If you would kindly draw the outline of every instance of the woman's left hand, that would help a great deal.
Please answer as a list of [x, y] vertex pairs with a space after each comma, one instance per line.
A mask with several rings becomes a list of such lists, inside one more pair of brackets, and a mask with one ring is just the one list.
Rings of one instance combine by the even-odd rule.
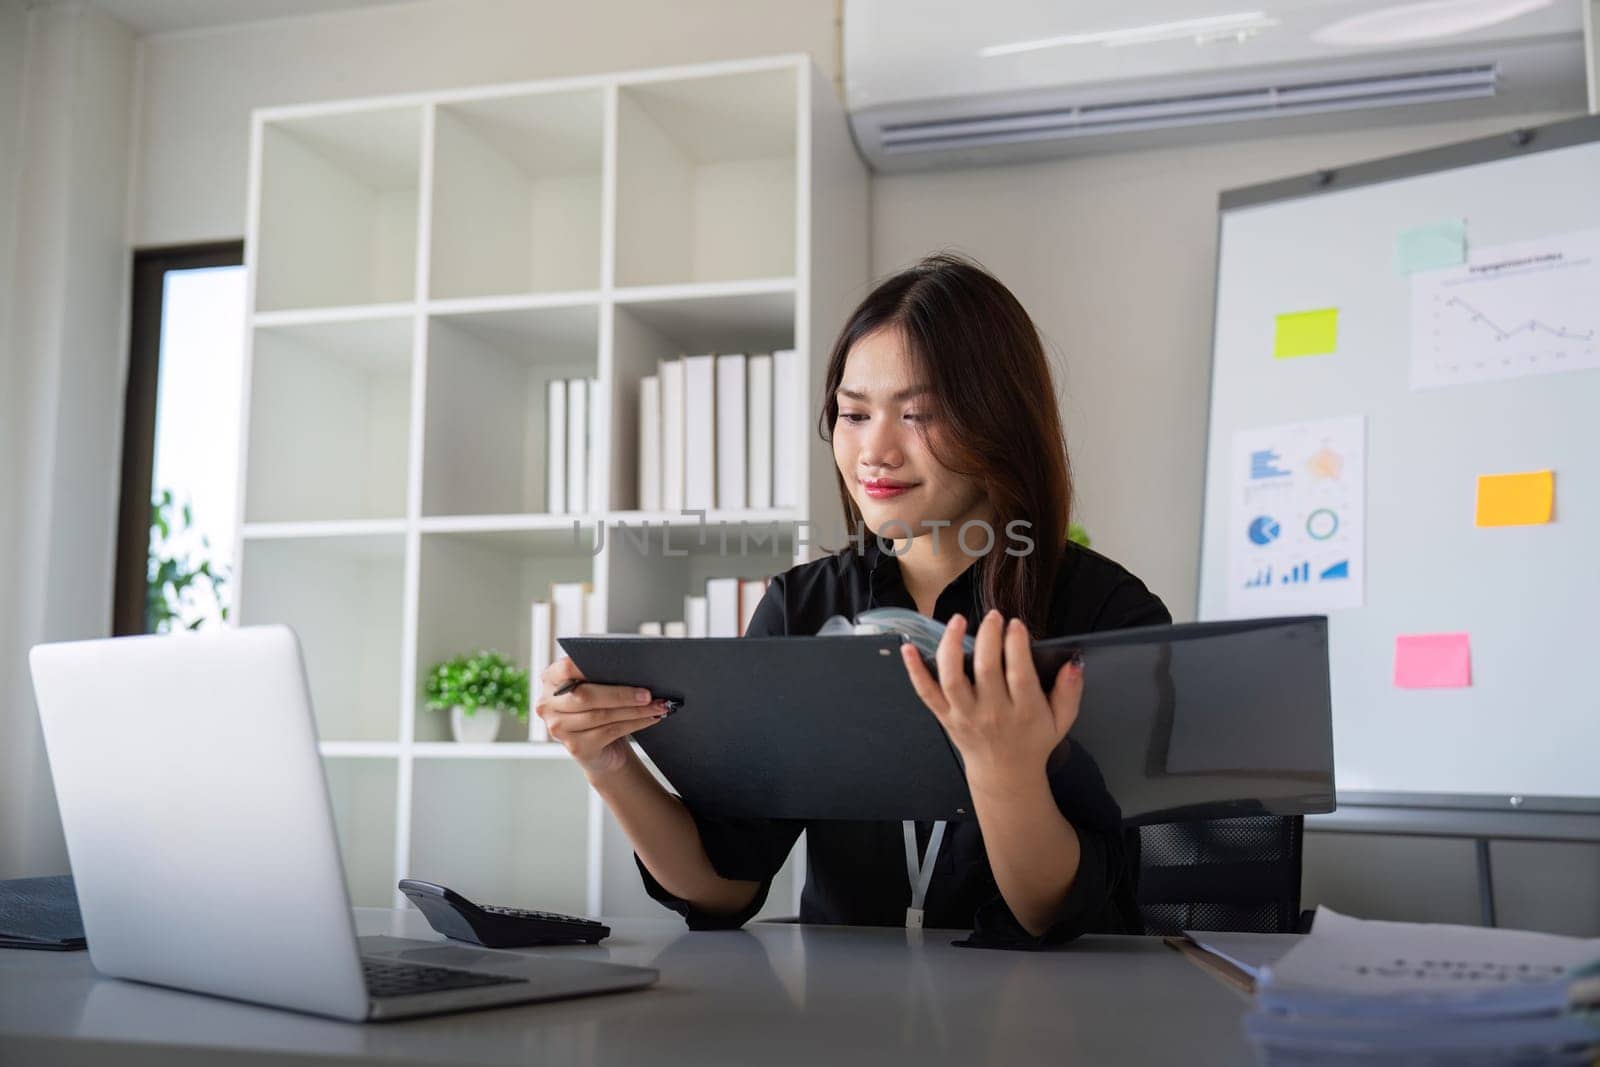
[[998, 611], [990, 611], [982, 620], [974, 642], [974, 682], [966, 678], [962, 640], [966, 630], [965, 615], [953, 615], [937, 651], [938, 680], [932, 677], [913, 644], [902, 644], [902, 657], [916, 693], [937, 718], [961, 754], [971, 786], [984, 782], [999, 784], [1024, 780], [1018, 776], [1042, 773], [1049, 756], [1073, 726], [1078, 714], [1084, 682], [1081, 661], [1064, 664], [1048, 697], [1043, 691], [1032, 659], [1030, 634], [1019, 618], [1006, 623]]

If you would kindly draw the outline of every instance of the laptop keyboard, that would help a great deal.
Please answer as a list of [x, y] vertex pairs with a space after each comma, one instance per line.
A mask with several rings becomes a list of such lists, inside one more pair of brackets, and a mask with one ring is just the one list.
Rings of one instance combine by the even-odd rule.
[[369, 994], [376, 998], [417, 995], [452, 990], [525, 982], [527, 979], [362, 957], [364, 977]]

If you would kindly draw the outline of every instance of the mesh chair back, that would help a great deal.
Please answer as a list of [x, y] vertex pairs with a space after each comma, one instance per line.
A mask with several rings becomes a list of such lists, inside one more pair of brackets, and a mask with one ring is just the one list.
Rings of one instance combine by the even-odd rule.
[[1299, 926], [1303, 825], [1302, 816], [1253, 816], [1144, 826], [1128, 832], [1138, 837], [1139, 879], [1137, 899], [1147, 934], [1171, 935], [1186, 930], [1242, 931], [1273, 933], [1297, 933]]

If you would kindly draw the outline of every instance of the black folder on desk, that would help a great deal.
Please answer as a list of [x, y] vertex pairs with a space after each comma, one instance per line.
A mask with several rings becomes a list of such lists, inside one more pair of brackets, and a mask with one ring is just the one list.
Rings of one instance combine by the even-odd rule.
[[[682, 709], [633, 738], [691, 808], [709, 815], [804, 819], [970, 819], [972, 809], [958, 753], [911, 686], [898, 651], [900, 635], [815, 637], [675, 638], [600, 636], [561, 638], [559, 644], [591, 681], [641, 686], [682, 702]], [[1147, 627], [1034, 642], [1034, 663], [1046, 688], [1075, 649], [1085, 660], [1085, 692], [1079, 718], [1064, 744], [1079, 744], [1096, 761], [1128, 824], [1258, 814], [1299, 814], [1334, 810], [1333, 760], [1326, 618], [1316, 616]]]

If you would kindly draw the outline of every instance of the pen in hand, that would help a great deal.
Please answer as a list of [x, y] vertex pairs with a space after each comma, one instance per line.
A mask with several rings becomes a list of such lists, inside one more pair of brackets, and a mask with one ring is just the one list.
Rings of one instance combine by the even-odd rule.
[[[583, 683], [586, 679], [573, 679], [564, 683], [553, 692], [552, 696], [560, 696], [571, 691]], [[662, 702], [668, 711], [676, 711], [681, 709], [682, 702], [674, 698], [664, 698]]]

